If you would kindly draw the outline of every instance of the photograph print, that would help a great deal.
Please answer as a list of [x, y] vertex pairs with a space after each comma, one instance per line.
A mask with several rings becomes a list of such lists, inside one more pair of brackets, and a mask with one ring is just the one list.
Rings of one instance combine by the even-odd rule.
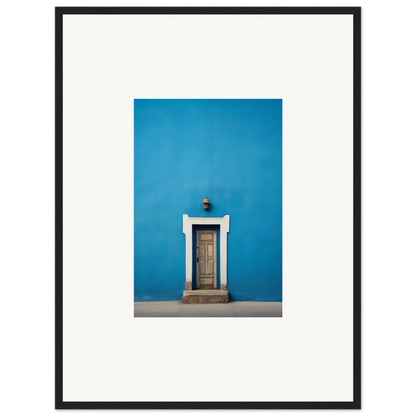
[[282, 317], [282, 99], [134, 99], [134, 317], [165, 317]]

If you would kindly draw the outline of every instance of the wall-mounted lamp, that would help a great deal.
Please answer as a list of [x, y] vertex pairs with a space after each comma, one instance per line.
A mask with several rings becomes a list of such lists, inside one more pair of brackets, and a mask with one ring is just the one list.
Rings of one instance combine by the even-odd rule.
[[207, 210], [209, 209], [210, 201], [209, 202], [208, 198], [205, 198], [203, 201], [203, 207], [206, 211]]

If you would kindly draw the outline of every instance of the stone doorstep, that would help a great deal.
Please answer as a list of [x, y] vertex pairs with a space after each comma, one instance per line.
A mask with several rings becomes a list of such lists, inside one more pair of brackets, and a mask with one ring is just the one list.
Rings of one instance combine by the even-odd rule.
[[187, 304], [203, 304], [224, 303], [229, 303], [229, 294], [227, 290], [187, 290], [183, 292], [183, 296], [182, 303]]

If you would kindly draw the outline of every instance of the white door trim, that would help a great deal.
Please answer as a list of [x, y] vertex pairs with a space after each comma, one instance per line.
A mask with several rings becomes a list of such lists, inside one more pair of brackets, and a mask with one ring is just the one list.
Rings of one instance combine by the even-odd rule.
[[227, 290], [227, 234], [229, 230], [230, 215], [226, 215], [222, 218], [196, 217], [189, 217], [187, 214], [183, 214], [183, 232], [186, 238], [186, 290], [192, 290], [192, 251], [193, 241], [192, 225], [220, 225], [220, 269], [221, 289]]

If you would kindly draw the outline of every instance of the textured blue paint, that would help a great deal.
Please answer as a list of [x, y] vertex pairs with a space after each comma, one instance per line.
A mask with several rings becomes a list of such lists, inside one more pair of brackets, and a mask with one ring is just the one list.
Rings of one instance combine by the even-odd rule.
[[[182, 231], [182, 215], [187, 214], [191, 217], [221, 217], [230, 214], [230, 231], [228, 235], [228, 288], [231, 300], [256, 301], [282, 301], [282, 100], [187, 100], [134, 100], [134, 205], [135, 219], [134, 242], [134, 297], [136, 301], [179, 300], [185, 287], [185, 236]], [[211, 202], [210, 211], [203, 210], [202, 201], [207, 196]]]

